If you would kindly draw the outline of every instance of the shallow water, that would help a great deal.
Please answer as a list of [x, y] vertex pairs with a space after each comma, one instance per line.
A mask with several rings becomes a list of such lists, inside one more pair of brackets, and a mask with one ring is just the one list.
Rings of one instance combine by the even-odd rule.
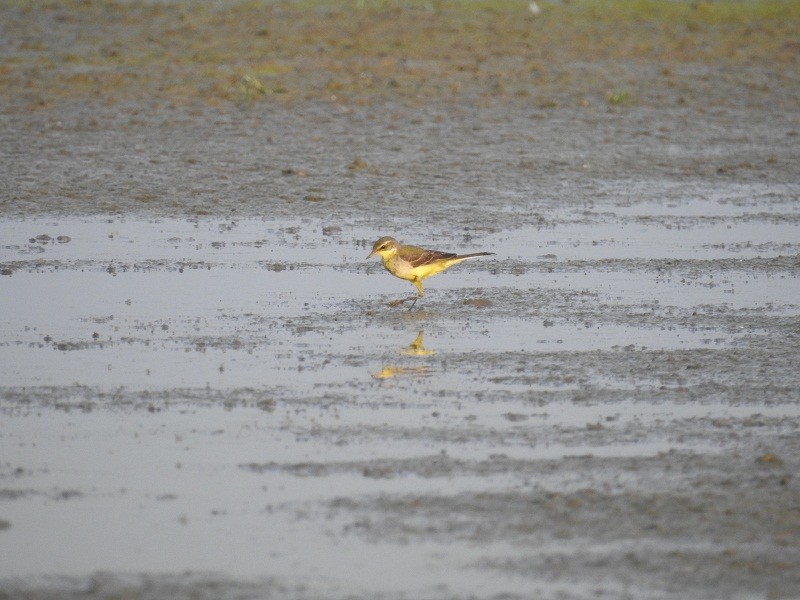
[[[598, 581], [554, 582], [541, 565], [533, 577], [513, 566], [522, 547], [538, 547], [535, 556], [556, 558], [576, 547], [603, 556], [636, 552], [660, 555], [688, 545], [636, 534], [605, 545], [600, 540], [560, 543], [541, 531], [497, 538], [479, 532], [532, 494], [582, 494], [587, 489], [661, 493], [670, 481], [614, 466], [617, 461], [656, 461], [667, 469], [694, 455], [717, 461], [733, 449], [762, 444], [748, 422], [768, 422], [770, 434], [794, 434], [799, 416], [795, 370], [779, 366], [792, 360], [800, 310], [797, 206], [734, 206], [712, 202], [681, 205], [602, 205], [550, 215], [548, 226], [512, 228], [452, 242], [461, 250], [485, 249], [497, 254], [429, 279], [425, 296], [412, 311], [384, 304], [413, 291], [365, 257], [375, 232], [363, 227], [327, 229], [319, 219], [168, 219], [39, 217], [1, 221], [0, 366], [3, 394], [0, 448], [4, 494], [0, 548], [2, 574], [20, 578], [54, 573], [80, 577], [99, 571], [124, 573], [211, 572], [271, 590], [263, 578], [333, 596], [406, 593], [433, 596], [506, 593], [587, 594]], [[741, 361], [765, 344], [773, 355], [773, 387], [751, 395], [760, 382]], [[460, 515], [459, 498], [482, 498], [491, 492], [509, 495], [476, 521], [471, 509]], [[604, 464], [588, 477], [581, 469], [541, 467], [573, 460]], [[441, 522], [435, 505], [451, 497], [453, 514]], [[734, 428], [737, 440], [701, 425], [711, 423]], [[723, 552], [725, 545], [696, 545], [694, 552]], [[621, 590], [613, 577], [600, 579], [608, 591]], [[489, 575], [510, 568], [512, 580]]]
[[[431, 280], [428, 294], [413, 311], [386, 309], [380, 299], [409, 292], [407, 283], [389, 277], [376, 262], [367, 262], [362, 247], [368, 233], [359, 229], [325, 236], [320, 223], [308, 220], [301, 224], [250, 219], [235, 222], [113, 219], [4, 221], [0, 233], [6, 242], [0, 261], [11, 272], [0, 289], [3, 311], [0, 377], [11, 386], [54, 385], [121, 386], [145, 389], [163, 387], [275, 387], [309, 394], [317, 386], [342, 386], [381, 371], [385, 358], [394, 355], [422, 331], [431, 354], [595, 351], [622, 347], [663, 350], [735, 346], [755, 331], [749, 326], [699, 326], [676, 317], [700, 306], [712, 305], [729, 312], [769, 310], [770, 315], [797, 316], [800, 286], [793, 272], [778, 268], [756, 273], [736, 261], [776, 258], [780, 253], [727, 248], [714, 240], [744, 240], [752, 247], [767, 239], [782, 248], [800, 239], [800, 225], [763, 222], [690, 227], [676, 232], [662, 225], [576, 224], [567, 219], [546, 231], [524, 229], [486, 236], [479, 245], [498, 254]], [[548, 305], [548, 290], [572, 297], [563, 312]], [[716, 260], [733, 260], [732, 268], [717, 274], [707, 266]], [[615, 320], [601, 313], [604, 305], [622, 309]], [[470, 307], [470, 298], [481, 300], [488, 308]], [[641, 324], [633, 316], [652, 316]], [[51, 241], [36, 241], [40, 235], [50, 235]], [[526, 299], [525, 290], [539, 292]]]

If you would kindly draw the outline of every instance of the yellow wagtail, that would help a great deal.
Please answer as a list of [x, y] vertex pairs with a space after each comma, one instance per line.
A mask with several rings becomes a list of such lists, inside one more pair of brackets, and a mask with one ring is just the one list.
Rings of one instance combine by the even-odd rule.
[[[376, 241], [368, 258], [378, 254], [382, 259], [383, 265], [393, 276], [409, 281], [417, 288], [418, 296], [413, 298], [415, 304], [418, 299], [424, 295], [422, 280], [441, 272], [454, 265], [467, 259], [495, 254], [488, 252], [482, 252], [460, 255], [412, 246], [402, 245], [392, 237], [386, 236]], [[412, 297], [389, 304], [396, 305], [412, 299]]]

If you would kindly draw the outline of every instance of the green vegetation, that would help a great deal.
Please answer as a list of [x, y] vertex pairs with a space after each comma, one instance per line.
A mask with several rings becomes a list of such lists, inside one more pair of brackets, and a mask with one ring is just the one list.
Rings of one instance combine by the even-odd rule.
[[607, 97], [608, 103], [612, 105], [620, 105], [628, 103], [630, 100], [630, 93], [626, 90], [619, 90], [610, 93]]
[[189, 3], [37, 2], [19, 1], [0, 4], [0, 15], [11, 34], [0, 67], [0, 96], [24, 95], [37, 105], [63, 98], [99, 95], [111, 100], [144, 94], [174, 102], [202, 100], [212, 103], [276, 99], [290, 101], [332, 97], [360, 102], [388, 97], [414, 99], [470, 94], [477, 97], [512, 98], [551, 96], [566, 90], [576, 94], [591, 94], [593, 90], [628, 89], [630, 82], [616, 82], [615, 63], [655, 64], [661, 72], [669, 66], [690, 63], [737, 66], [751, 64], [778, 69], [800, 63], [800, 3], [793, 0], [667, 2], [656, 0], [573, 0], [567, 4], [541, 2], [542, 14], [532, 15], [522, 0], [347, 0], [243, 1], [229, 6]]

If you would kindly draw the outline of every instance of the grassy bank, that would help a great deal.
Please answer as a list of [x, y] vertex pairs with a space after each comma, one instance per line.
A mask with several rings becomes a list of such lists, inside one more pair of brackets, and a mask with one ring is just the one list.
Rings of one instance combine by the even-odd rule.
[[565, 92], [580, 94], [614, 85], [616, 65], [653, 65], [665, 73], [678, 64], [698, 64], [730, 68], [753, 66], [797, 74], [800, 63], [800, 3], [784, 0], [744, 2], [576, 1], [565, 3], [541, 3], [542, 14], [532, 15], [526, 1], [444, 1], [422, 2], [301, 0], [297, 2], [238, 2], [221, 9], [218, 5], [81, 2], [4, 2], [0, 8], [6, 39], [0, 69], [0, 96], [32, 106], [44, 106], [64, 98], [99, 97], [110, 102], [147, 98], [174, 102], [201, 101], [213, 104], [271, 99], [290, 101], [321, 98], [358, 102], [384, 98], [429, 99], [487, 95], [495, 98], [546, 97]]

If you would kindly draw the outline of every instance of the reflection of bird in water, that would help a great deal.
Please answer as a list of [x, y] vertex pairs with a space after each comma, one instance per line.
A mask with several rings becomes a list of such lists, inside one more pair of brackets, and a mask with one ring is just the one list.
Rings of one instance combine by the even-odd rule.
[[426, 366], [407, 367], [391, 366], [386, 366], [379, 372], [373, 374], [372, 377], [376, 379], [386, 379], [394, 377], [398, 375], [408, 375], [425, 376], [430, 374], [430, 368]]
[[423, 342], [424, 330], [420, 330], [417, 335], [415, 339], [408, 347], [405, 351], [405, 354], [415, 356], [425, 356], [432, 355], [436, 352], [429, 350], [423, 349]]
[[[380, 379], [386, 379], [394, 377], [398, 375], [406, 375], [425, 376], [431, 373], [430, 367], [424, 365], [414, 366], [415, 367], [386, 366], [379, 372], [372, 375], [373, 378]], [[423, 348], [423, 342], [424, 330], [420, 330], [412, 343], [404, 350], [404, 354], [411, 356], [427, 356], [435, 354], [436, 352]]]
[[494, 254], [489, 252], [482, 252], [460, 255], [412, 246], [403, 245], [393, 238], [386, 236], [376, 241], [368, 258], [378, 254], [382, 259], [384, 267], [392, 274], [399, 278], [410, 281], [417, 289], [419, 296], [392, 302], [390, 305], [395, 306], [413, 299], [412, 307], [424, 293], [422, 284], [423, 280], [467, 259]]

